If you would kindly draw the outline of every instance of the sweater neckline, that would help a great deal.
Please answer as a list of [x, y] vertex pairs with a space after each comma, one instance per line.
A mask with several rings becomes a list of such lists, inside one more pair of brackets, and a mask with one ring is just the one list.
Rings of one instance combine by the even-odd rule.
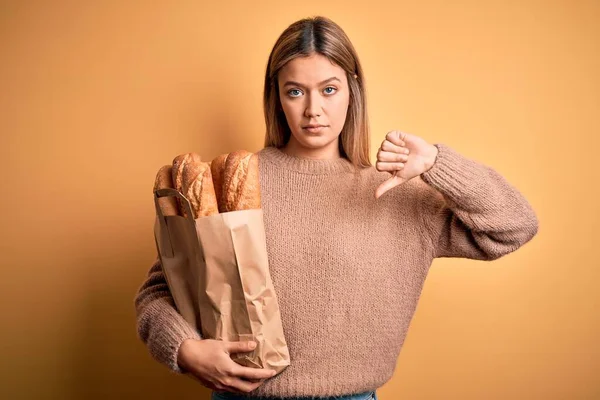
[[306, 174], [319, 175], [328, 175], [354, 171], [354, 166], [347, 158], [343, 157], [332, 159], [313, 159], [286, 154], [281, 149], [274, 146], [269, 146], [260, 150], [259, 158], [262, 158], [284, 169]]

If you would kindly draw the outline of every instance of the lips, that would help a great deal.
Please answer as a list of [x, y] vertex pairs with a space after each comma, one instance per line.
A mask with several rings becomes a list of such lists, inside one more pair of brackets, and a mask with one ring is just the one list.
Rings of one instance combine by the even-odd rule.
[[321, 125], [317, 126], [313, 126], [315, 127], [308, 126], [303, 128], [303, 130], [307, 132], [316, 134], [319, 133], [325, 129], [325, 126]]
[[312, 125], [307, 125], [302, 128], [308, 129], [306, 128], [316, 128], [325, 127], [325, 125], [315, 124], [310, 124]]

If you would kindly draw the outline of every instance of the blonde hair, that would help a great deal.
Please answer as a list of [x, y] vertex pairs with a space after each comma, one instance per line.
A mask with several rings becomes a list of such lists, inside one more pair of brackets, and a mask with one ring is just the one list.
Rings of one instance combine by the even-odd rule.
[[334, 21], [322, 16], [316, 16], [299, 20], [288, 26], [275, 43], [268, 60], [265, 77], [263, 102], [266, 130], [264, 146], [274, 146], [279, 148], [285, 145], [290, 138], [291, 133], [280, 102], [277, 76], [279, 71], [288, 62], [298, 57], [306, 57], [315, 53], [325, 56], [332, 62], [345, 70], [349, 87], [349, 107], [345, 123], [340, 134], [339, 147], [341, 156], [346, 158], [356, 167], [364, 168], [372, 166], [370, 159], [370, 134], [366, 103], [366, 92], [363, 73], [356, 51], [344, 31]]

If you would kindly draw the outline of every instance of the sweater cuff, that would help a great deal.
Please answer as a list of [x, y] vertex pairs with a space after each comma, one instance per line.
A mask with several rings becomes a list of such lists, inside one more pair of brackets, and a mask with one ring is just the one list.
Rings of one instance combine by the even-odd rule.
[[181, 345], [184, 341], [188, 339], [201, 340], [202, 338], [195, 330], [190, 328], [191, 329], [184, 329], [184, 334], [177, 336], [177, 338], [174, 342], [174, 350], [171, 358], [169, 361], [169, 366], [174, 373], [184, 374], [188, 372], [179, 366], [178, 361], [178, 355], [179, 349]]
[[453, 149], [446, 145], [442, 144], [433, 144], [438, 148], [438, 153], [435, 161], [432, 167], [427, 171], [421, 174], [422, 180], [442, 193], [447, 199], [459, 204], [471, 204], [477, 208], [476, 203], [486, 198], [485, 175], [488, 173], [484, 166], [463, 156]]
[[[156, 337], [153, 337], [149, 344], [151, 352], [157, 360], [165, 365], [172, 371], [176, 373], [183, 374], [187, 372], [178, 365], [178, 352], [181, 345], [186, 339], [191, 339], [202, 340], [201, 335], [182, 317], [177, 313], [175, 309], [167, 307], [157, 307], [157, 310], [149, 310], [147, 314], [154, 315], [159, 315], [158, 320], [154, 322], [158, 325], [154, 327]], [[161, 299], [147, 307], [158, 306], [157, 302], [161, 302], [165, 299]]]

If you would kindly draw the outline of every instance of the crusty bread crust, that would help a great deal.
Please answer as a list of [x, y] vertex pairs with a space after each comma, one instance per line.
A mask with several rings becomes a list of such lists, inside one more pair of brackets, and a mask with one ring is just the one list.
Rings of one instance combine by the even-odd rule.
[[183, 182], [183, 172], [186, 164], [190, 158], [194, 158], [194, 156], [189, 153], [185, 153], [180, 155], [179, 155], [174, 158], [172, 164], [172, 179], [174, 186], [176, 190], [181, 191]]
[[196, 176], [191, 182], [184, 180], [185, 184], [188, 188], [185, 195], [190, 201], [194, 214], [194, 219], [219, 213], [209, 162], [201, 162], [197, 167], [198, 172]]
[[[153, 188], [153, 192], [159, 189], [172, 188], [174, 187], [172, 180], [172, 165], [165, 165], [160, 168], [156, 175], [156, 176]], [[161, 211], [164, 216], [172, 215], [176, 215], [180, 214], [176, 200], [176, 198], [171, 196], [167, 196], [158, 198], [158, 203]]]
[[[172, 177], [174, 188], [191, 201], [186, 194], [189, 186], [197, 174], [197, 167], [201, 161], [201, 157], [196, 153], [190, 152], [188, 153], [181, 154], [173, 158]], [[178, 198], [176, 199], [181, 215], [187, 218], [187, 211], [182, 201]]]
[[[162, 174], [170, 176], [171, 187], [175, 188], [189, 200], [194, 219], [223, 212], [252, 209], [257, 209], [261, 207], [261, 200], [259, 180], [259, 164], [258, 155], [244, 150], [240, 150], [230, 153], [222, 154], [209, 162], [201, 162], [198, 153], [187, 153], [179, 155], [173, 159], [173, 165], [163, 167]], [[187, 217], [187, 213], [180, 199], [164, 198], [171, 204], [168, 212], [172, 214], [174, 209], [177, 214]]]
[[207, 163], [205, 171], [203, 175], [202, 186], [202, 194], [201, 207], [199, 212], [199, 216], [207, 216], [217, 214], [219, 213], [217, 200], [214, 188], [210, 165], [211, 164]]
[[218, 204], [219, 212], [225, 212], [225, 205], [223, 193], [223, 174], [225, 167], [226, 161], [228, 157], [227, 153], [218, 156], [211, 161], [211, 171], [214, 187], [215, 192]]
[[248, 162], [246, 176], [243, 187], [240, 192], [239, 198], [237, 202], [236, 209], [240, 210], [255, 209], [261, 208], [261, 196], [259, 176], [258, 154], [252, 154]]
[[241, 189], [241, 185], [245, 179], [246, 171], [245, 167], [248, 165], [243, 160], [251, 155], [250, 152], [243, 150], [238, 150], [229, 154], [225, 166], [223, 183], [225, 211], [228, 212], [236, 210], [237, 199], [239, 196], [239, 192]]
[[261, 204], [258, 165], [258, 155], [244, 150], [238, 150], [229, 154], [226, 160], [224, 170], [222, 174], [222, 194], [223, 212], [260, 208]]

